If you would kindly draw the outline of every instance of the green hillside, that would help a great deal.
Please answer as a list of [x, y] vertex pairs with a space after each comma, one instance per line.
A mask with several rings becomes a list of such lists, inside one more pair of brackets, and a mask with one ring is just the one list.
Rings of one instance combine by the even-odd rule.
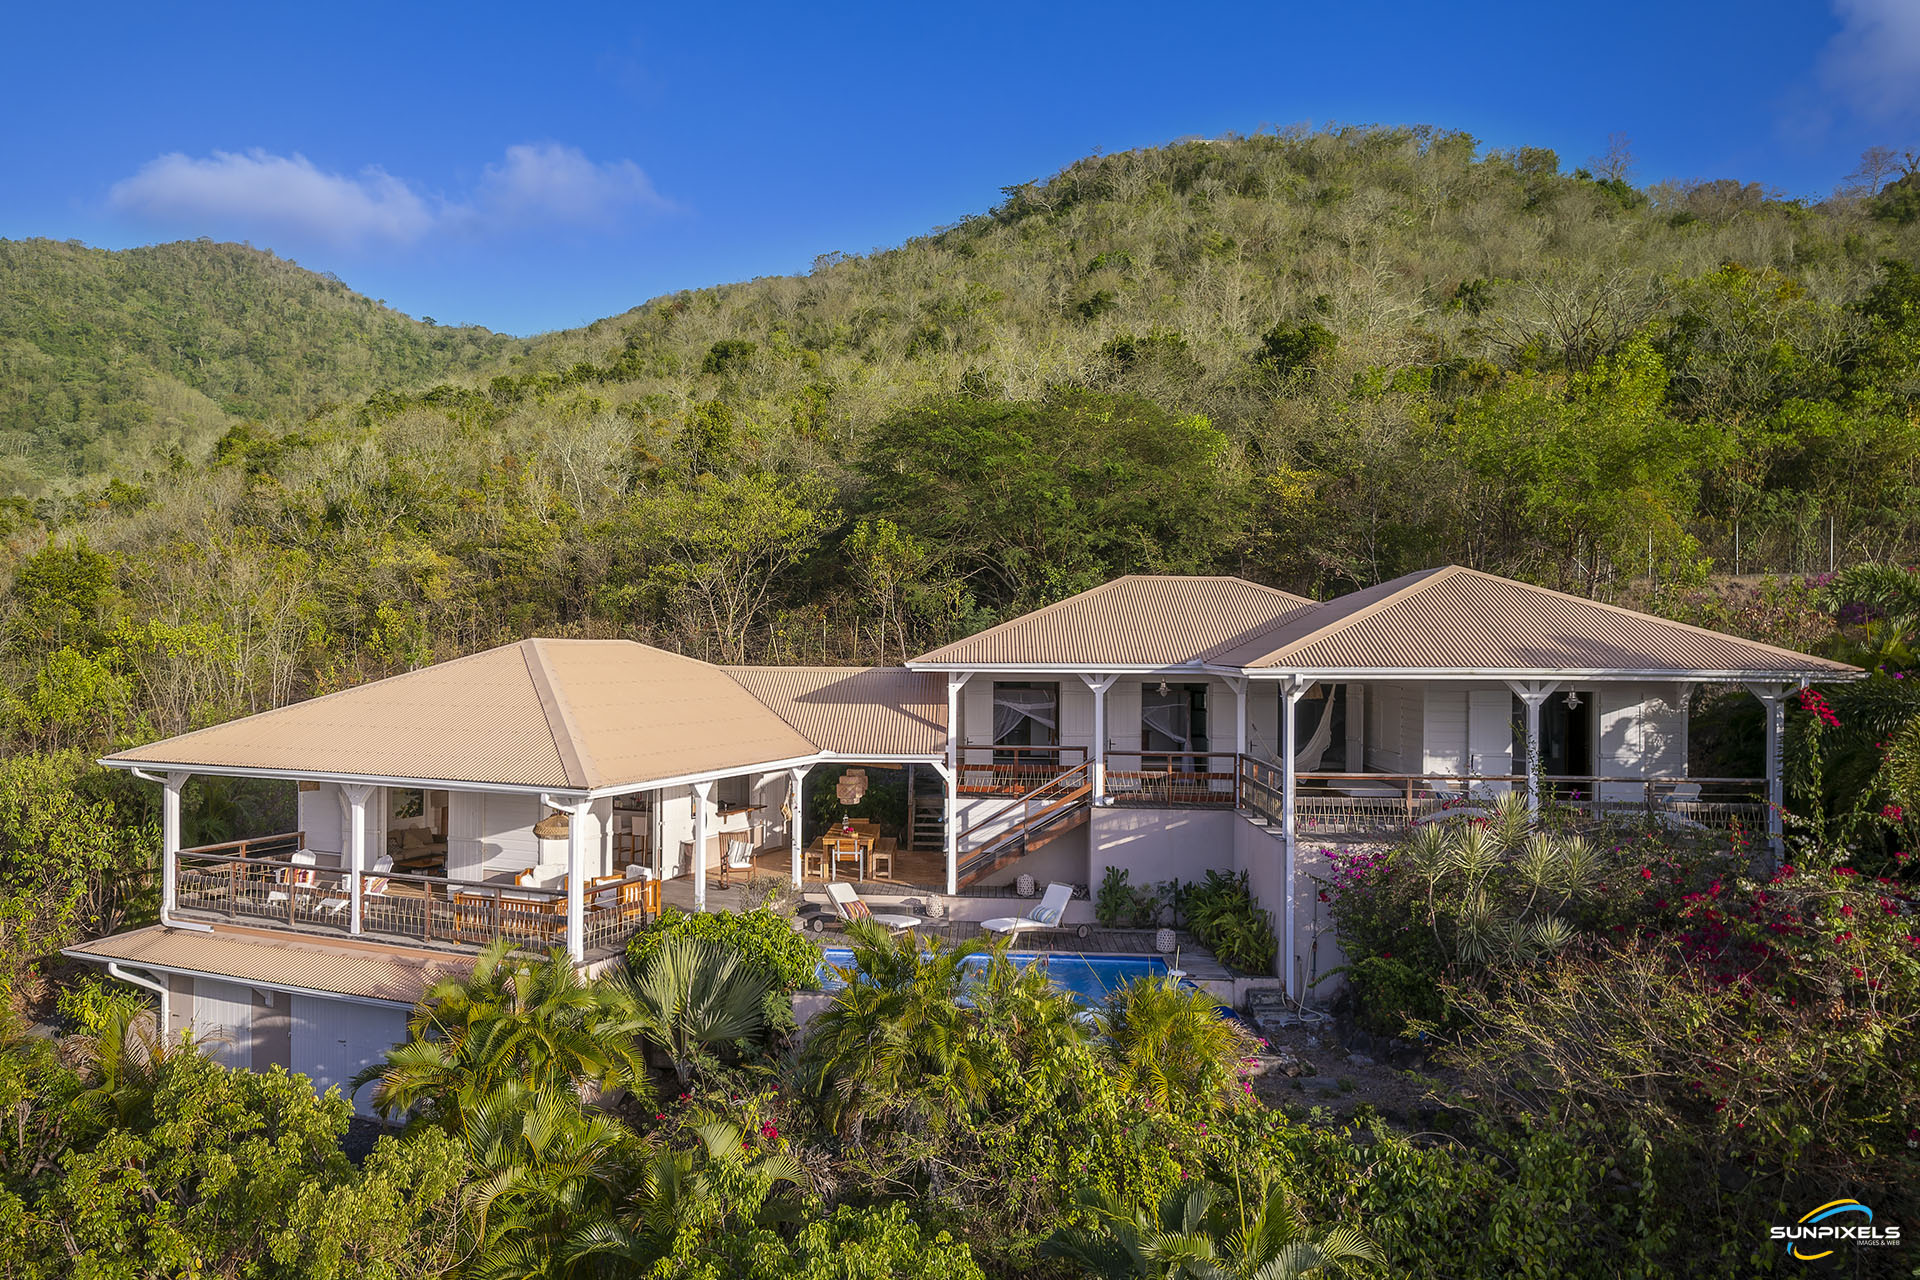
[[185, 242], [114, 252], [46, 240], [0, 241], [0, 490], [32, 495], [111, 475], [129, 476], [178, 451], [198, 458], [227, 427], [247, 418], [297, 421], [328, 402], [360, 398], [381, 386], [414, 387], [491, 362], [517, 343], [479, 328], [450, 329], [417, 322], [272, 254], [233, 244]]
[[[54, 374], [7, 381], [17, 431], [96, 478], [113, 466], [145, 482], [15, 510], [6, 556], [32, 582], [85, 570], [88, 651], [131, 682], [85, 724], [170, 729], [533, 633], [619, 634], [727, 660], [892, 660], [1125, 571], [1231, 572], [1320, 597], [1447, 561], [1660, 609], [1715, 574], [1824, 571], [1828, 560], [1920, 560], [1920, 179], [1812, 206], [1733, 181], [1642, 188], [1565, 171], [1550, 151], [1487, 152], [1457, 133], [1384, 128], [1192, 142], [1080, 161], [1047, 181], [1014, 185], [994, 209], [872, 256], [824, 255], [810, 273], [673, 294], [584, 329], [522, 343], [413, 324], [289, 265], [229, 246], [177, 246], [145, 256], [28, 245], [72, 299], [7, 272], [10, 315], [66, 316], [27, 355], [86, 374], [86, 400]], [[29, 688], [68, 634], [65, 607], [23, 598], [12, 598], [16, 685]], [[104, 405], [66, 454], [55, 416], [21, 410], [23, 386], [34, 400]], [[1706, 621], [1769, 635], [1779, 616], [1711, 604]], [[179, 264], [126, 284], [115, 264]]]

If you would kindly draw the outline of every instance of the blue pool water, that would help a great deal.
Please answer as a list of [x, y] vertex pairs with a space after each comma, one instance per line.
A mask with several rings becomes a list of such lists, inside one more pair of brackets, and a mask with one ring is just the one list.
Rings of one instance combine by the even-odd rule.
[[[1139, 977], [1164, 977], [1169, 967], [1166, 960], [1158, 956], [1085, 954], [1066, 952], [1031, 953], [1015, 952], [1008, 958], [1023, 968], [1036, 961], [1044, 964], [1054, 987], [1073, 994], [1089, 1004], [1100, 1004], [1110, 992]], [[828, 965], [846, 966], [852, 963], [853, 954], [850, 948], [826, 948], [820, 974], [823, 990], [838, 990], [845, 985]], [[965, 962], [969, 970], [977, 972], [985, 967], [990, 957], [976, 954]]]

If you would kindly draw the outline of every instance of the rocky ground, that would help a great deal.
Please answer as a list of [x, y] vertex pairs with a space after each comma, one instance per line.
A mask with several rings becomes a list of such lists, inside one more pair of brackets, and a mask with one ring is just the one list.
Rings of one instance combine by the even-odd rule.
[[1438, 1095], [1446, 1089], [1447, 1073], [1428, 1061], [1423, 1046], [1414, 1041], [1374, 1036], [1324, 1014], [1297, 1014], [1281, 1008], [1255, 1009], [1249, 1015], [1268, 1045], [1257, 1057], [1254, 1081], [1255, 1095], [1273, 1107], [1320, 1108], [1341, 1119], [1365, 1105], [1397, 1127], [1413, 1131], [1428, 1129], [1441, 1106]]

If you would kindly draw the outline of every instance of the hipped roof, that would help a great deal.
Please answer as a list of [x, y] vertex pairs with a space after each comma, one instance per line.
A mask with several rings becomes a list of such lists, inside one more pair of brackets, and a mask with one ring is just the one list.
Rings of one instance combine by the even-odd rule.
[[1855, 667], [1456, 566], [1413, 573], [1296, 614], [1209, 654], [1208, 665], [1247, 670], [1550, 674], [1561, 672], [1769, 678], [1818, 677], [1855, 673]]
[[477, 783], [572, 791], [622, 787], [817, 755], [816, 745], [716, 666], [630, 641], [531, 639], [108, 756], [114, 764], [256, 769], [279, 772]]
[[944, 669], [983, 666], [1162, 669], [1192, 664], [1214, 649], [1314, 607], [1311, 600], [1234, 577], [1127, 575], [915, 658], [910, 665]]

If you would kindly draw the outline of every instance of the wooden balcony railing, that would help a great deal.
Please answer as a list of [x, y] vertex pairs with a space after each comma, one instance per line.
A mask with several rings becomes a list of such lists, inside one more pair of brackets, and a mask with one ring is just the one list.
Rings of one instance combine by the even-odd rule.
[[[368, 871], [362, 874], [362, 932], [367, 936], [476, 947], [503, 935], [532, 950], [566, 944], [566, 890], [416, 874]], [[298, 865], [291, 856], [305, 845], [296, 834], [181, 851], [177, 856], [177, 895], [179, 910], [307, 931], [350, 934], [351, 917], [350, 873], [337, 866]], [[584, 889], [582, 934], [588, 956], [616, 952], [659, 906], [658, 883], [645, 877], [607, 877], [588, 882]]]
[[1240, 757], [1232, 752], [1163, 753], [1108, 752], [1106, 763], [1106, 793], [1113, 804], [1145, 807], [1194, 805], [1232, 808], [1237, 804]]
[[1089, 752], [1083, 747], [969, 746], [959, 748], [957, 789], [960, 794], [1021, 796], [1048, 782], [1066, 770], [1086, 762]]

